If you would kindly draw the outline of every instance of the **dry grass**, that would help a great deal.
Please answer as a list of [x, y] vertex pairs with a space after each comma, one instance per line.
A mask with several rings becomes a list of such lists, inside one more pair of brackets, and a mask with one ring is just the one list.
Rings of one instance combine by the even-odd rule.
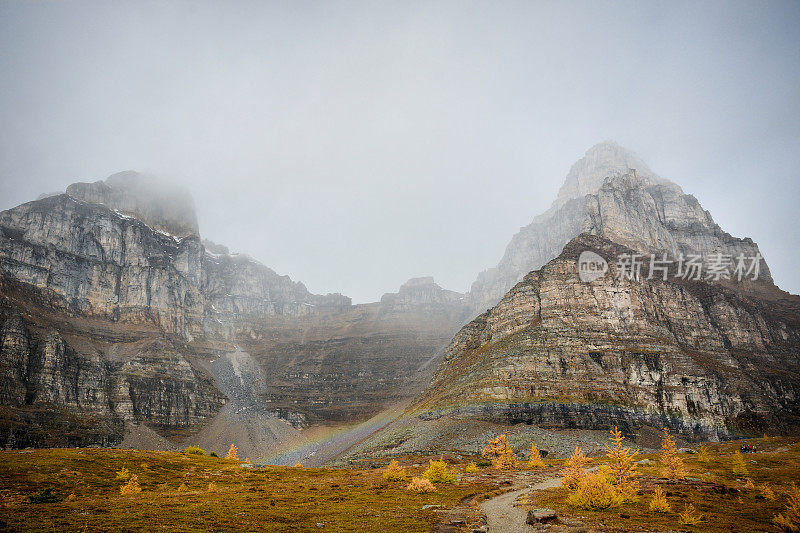
[[[0, 451], [0, 530], [21, 531], [88, 531], [99, 532], [180, 530], [186, 531], [253, 531], [266, 529], [279, 532], [316, 531], [316, 523], [325, 523], [324, 531], [384, 531], [389, 523], [392, 531], [407, 532], [432, 531], [437, 519], [434, 509], [421, 510], [424, 505], [457, 506], [464, 497], [493, 490], [497, 484], [483, 479], [439, 485], [434, 493], [419, 493], [405, 490], [405, 485], [390, 484], [382, 479], [382, 471], [375, 469], [332, 469], [277, 467], [244, 469], [235, 461], [182, 453], [103, 449], [48, 449], [31, 451]], [[126, 465], [135, 472], [142, 492], [123, 496], [114, 475]], [[32, 504], [28, 498], [47, 489], [56, 495], [49, 503]], [[424, 466], [407, 467], [409, 475], [420, 476]], [[216, 492], [208, 492], [209, 483], [216, 485]]]
[[791, 533], [800, 532], [800, 491], [793, 482], [792, 487], [788, 495], [788, 501], [785, 509], [773, 518], [773, 522], [781, 529], [786, 532]]

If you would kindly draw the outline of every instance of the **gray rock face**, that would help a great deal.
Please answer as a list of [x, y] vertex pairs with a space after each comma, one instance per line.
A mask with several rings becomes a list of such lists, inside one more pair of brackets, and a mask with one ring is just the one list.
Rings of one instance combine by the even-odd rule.
[[[449, 411], [452, 416], [479, 417], [507, 423], [527, 422], [547, 427], [603, 428], [615, 424], [630, 430], [642, 425], [669, 426], [696, 436], [721, 437], [779, 429], [785, 432], [800, 427], [800, 359], [800, 297], [791, 296], [771, 286], [748, 283], [741, 290], [733, 283], [726, 285], [673, 278], [636, 281], [616, 278], [615, 256], [632, 250], [596, 236], [584, 234], [570, 242], [559, 257], [531, 273], [509, 291], [497, 305], [468, 324], [454, 338], [425, 398], [425, 409], [432, 413]], [[577, 256], [587, 249], [607, 259], [611, 271], [589, 284], [578, 279]]]
[[[61, 324], [84, 350], [77, 352], [49, 322], [48, 318], [34, 316], [31, 324], [22, 317], [32, 306], [21, 313], [9, 299], [0, 296], [0, 369], [3, 373], [2, 405], [18, 408], [13, 414], [20, 423], [14, 424], [5, 419], [0, 426], [0, 446], [52, 446], [96, 443], [113, 444], [122, 440], [122, 422], [127, 421], [145, 422], [164, 429], [178, 429], [192, 427], [216, 412], [226, 401], [210, 379], [197, 370], [168, 342], [142, 340], [157, 335], [156, 331], [131, 332], [122, 328], [99, 331], [77, 331], [69, 325]], [[13, 295], [6, 282], [0, 288]], [[77, 427], [73, 436], [64, 427]], [[118, 355], [121, 350], [129, 350], [130, 354]], [[91, 348], [81, 344], [87, 341], [93, 344]]]
[[[635, 154], [611, 142], [604, 142], [590, 149], [583, 158], [573, 165], [552, 206], [513, 237], [498, 266], [480, 274], [465, 298], [474, 311], [482, 311], [492, 306], [528, 272], [539, 268], [559, 254], [566, 243], [581, 233], [598, 235], [643, 253], [667, 253], [674, 257], [680, 255], [721, 253], [736, 256], [741, 252], [750, 257], [759, 253], [758, 246], [749, 239], [738, 239], [724, 232], [693, 196], [685, 194], [676, 184], [655, 175]], [[767, 265], [761, 261], [761, 279], [770, 284], [771, 279]]]
[[181, 239], [164, 234], [131, 217], [121, 215], [102, 205], [83, 203], [67, 195], [58, 195], [22, 205], [0, 213], [0, 270], [5, 276], [35, 287], [53, 296], [58, 306], [81, 315], [134, 323], [153, 321], [167, 332], [183, 335], [199, 333], [202, 327], [203, 301], [200, 288], [202, 248], [197, 237], [192, 236]]
[[435, 283], [433, 277], [422, 277], [411, 279], [402, 285], [397, 293], [389, 293], [382, 295], [381, 304], [397, 310], [404, 309], [408, 310], [421, 307], [430, 307], [459, 305], [463, 299], [463, 294], [443, 289]]
[[109, 208], [134, 217], [153, 228], [180, 238], [199, 235], [198, 224], [193, 200], [188, 191], [181, 187], [169, 184], [154, 177], [131, 171], [116, 173], [105, 180], [92, 183], [76, 183], [69, 186], [66, 193], [70, 196], [85, 203], [104, 205]]
[[[116, 442], [125, 422], [142, 423], [163, 432], [196, 427], [218, 413], [226, 398], [209, 372], [208, 361], [218, 354], [235, 350], [235, 343], [245, 343], [265, 370], [268, 386], [261, 393], [270, 403], [253, 400], [264, 416], [277, 415], [301, 426], [307, 418], [345, 420], [372, 414], [385, 402], [411, 396], [425, 374], [415, 371], [445, 345], [465, 316], [461, 295], [440, 288], [429, 278], [410, 281], [384, 303], [353, 306], [350, 299], [338, 294], [314, 295], [305, 286], [223, 246], [200, 240], [191, 199], [182, 191], [166, 187], [135, 173], [121, 173], [101, 182], [71, 185], [67, 194], [49, 195], [0, 213], [0, 335], [0, 404], [17, 408], [18, 423], [0, 426], [0, 442], [65, 444], [44, 422], [57, 411], [67, 417], [93, 417], [104, 422], [97, 429], [81, 430], [102, 442]], [[25, 432], [31, 421], [43, 428], [43, 433]]]

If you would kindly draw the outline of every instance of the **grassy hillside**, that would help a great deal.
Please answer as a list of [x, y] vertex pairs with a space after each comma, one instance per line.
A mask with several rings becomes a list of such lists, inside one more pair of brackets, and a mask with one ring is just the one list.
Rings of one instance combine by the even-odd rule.
[[[48, 449], [0, 452], [0, 529], [16, 531], [197, 531], [262, 530], [267, 525], [269, 531], [430, 531], [437, 519], [435, 508], [422, 509], [424, 505], [453, 506], [469, 495], [492, 489], [486, 482], [468, 481], [438, 486], [435, 493], [419, 494], [405, 490], [406, 482], [386, 482], [378, 469], [351, 469], [345, 470], [275, 467], [245, 469], [236, 461], [180, 453], [98, 449]], [[124, 482], [115, 478], [124, 467], [137, 476], [142, 492], [126, 496], [119, 492]], [[409, 466], [408, 473], [418, 475], [424, 468]], [[58, 501], [32, 504], [31, 496], [37, 499]], [[48, 498], [47, 488], [53, 496]]]

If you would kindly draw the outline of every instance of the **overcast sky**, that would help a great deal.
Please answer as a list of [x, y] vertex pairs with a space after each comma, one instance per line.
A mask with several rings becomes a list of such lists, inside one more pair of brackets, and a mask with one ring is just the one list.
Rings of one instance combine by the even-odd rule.
[[550, 205], [571, 164], [595, 143], [610, 138], [635, 151], [654, 170], [696, 196], [727, 232], [757, 241], [780, 287], [800, 294], [800, 214], [800, 2], [413, 2], [300, 2], [60, 2], [0, 0], [0, 210], [79, 181], [93, 181], [131, 168], [188, 183], [196, 200], [202, 234], [304, 282], [313, 293], [342, 292], [358, 302], [373, 301], [413, 276], [432, 275], [446, 288], [465, 292], [480, 270], [496, 265], [513, 233]]

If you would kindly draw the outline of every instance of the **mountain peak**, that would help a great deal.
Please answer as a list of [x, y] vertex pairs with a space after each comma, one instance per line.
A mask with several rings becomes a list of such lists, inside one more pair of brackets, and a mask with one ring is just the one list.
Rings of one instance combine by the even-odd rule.
[[597, 144], [588, 149], [583, 157], [574, 163], [570, 169], [563, 184], [560, 189], [554, 205], [559, 206], [571, 199], [578, 198], [597, 192], [607, 177], [620, 173], [626, 173], [630, 170], [635, 170], [638, 177], [649, 180], [659, 181], [660, 179], [636, 154], [613, 141], [608, 140]]
[[187, 189], [181, 186], [169, 183], [155, 177], [129, 170], [111, 175], [107, 179], [89, 183], [75, 183], [67, 187], [67, 195], [87, 203], [101, 204], [137, 218], [152, 227], [179, 237], [199, 234], [198, 224], [193, 199]]

